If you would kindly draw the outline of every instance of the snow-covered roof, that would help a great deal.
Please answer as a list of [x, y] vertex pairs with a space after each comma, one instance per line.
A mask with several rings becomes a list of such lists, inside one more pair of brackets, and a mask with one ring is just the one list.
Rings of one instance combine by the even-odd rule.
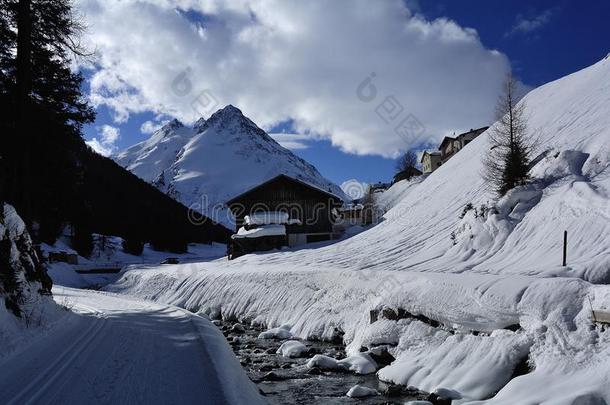
[[280, 224], [286, 224], [289, 220], [289, 216], [287, 212], [269, 211], [262, 212], [255, 212], [245, 216], [244, 220], [247, 225], [257, 225]]
[[351, 211], [360, 210], [364, 208], [364, 206], [365, 205], [357, 203], [359, 204], [350, 204], [339, 208], [338, 211], [340, 212]]
[[313, 189], [329, 196], [342, 202], [343, 198], [337, 195], [318, 186], [303, 180], [284, 174], [280, 174], [269, 179], [255, 186], [228, 200], [226, 204], [229, 205], [235, 202], [239, 199], [248, 194], [270, 183], [275, 180], [283, 177], [312, 189]]
[[264, 225], [260, 227], [248, 230], [243, 227], [240, 227], [237, 233], [231, 236], [232, 239], [249, 238], [255, 238], [267, 236], [281, 236], [286, 235], [286, 229], [284, 225], [274, 224]]
[[445, 136], [439, 145], [439, 150], [442, 149], [443, 145], [448, 142], [451, 142], [457, 140], [457, 138], [455, 137], [451, 137]]
[[431, 151], [427, 150], [425, 151], [424, 151], [420, 160], [420, 163], [423, 163], [423, 158], [424, 160], [425, 155], [438, 156], [442, 155], [441, 154], [441, 152], [437, 150], [438, 151]]
[[473, 133], [477, 133], [479, 134], [483, 132], [489, 128], [488, 126], [484, 126], [476, 129], [471, 129], [468, 131], [459, 134], [452, 137], [446, 136], [444, 137], [439, 146], [439, 151], [442, 147], [444, 143], [451, 141], [454, 141], [459, 139], [465, 136]]

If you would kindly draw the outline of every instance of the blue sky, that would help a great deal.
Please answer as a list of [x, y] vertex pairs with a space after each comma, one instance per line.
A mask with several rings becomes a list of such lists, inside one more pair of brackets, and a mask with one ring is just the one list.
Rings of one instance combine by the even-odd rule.
[[[507, 56], [513, 70], [522, 81], [528, 85], [535, 87], [590, 65], [600, 60], [610, 51], [606, 40], [610, 37], [610, 24], [606, 21], [610, 14], [610, 2], [601, 0], [580, 2], [576, 1], [496, 1], [470, 0], [441, 2], [419, 1], [413, 8], [428, 20], [447, 18], [455, 21], [460, 27], [476, 29], [483, 46], [488, 49], [496, 49]], [[332, 145], [331, 140], [308, 140], [305, 148], [294, 149], [293, 152], [315, 165], [324, 176], [339, 184], [352, 178], [367, 182], [389, 181], [394, 173], [395, 160], [371, 154], [360, 155], [342, 152], [340, 148]], [[120, 136], [114, 146], [119, 150], [145, 139], [150, 135], [141, 132], [140, 128], [144, 122], [160, 118], [151, 112], [131, 112], [127, 121], [117, 123], [112, 110], [102, 104], [97, 108], [98, 115], [95, 123], [84, 128], [86, 140], [99, 139], [105, 124], [120, 129]], [[294, 133], [296, 129], [290, 120], [267, 129], [269, 133], [278, 132]], [[477, 127], [487, 123], [473, 122], [471, 127]], [[91, 78], [91, 71], [85, 75]], [[226, 102], [235, 103], [232, 99]]]

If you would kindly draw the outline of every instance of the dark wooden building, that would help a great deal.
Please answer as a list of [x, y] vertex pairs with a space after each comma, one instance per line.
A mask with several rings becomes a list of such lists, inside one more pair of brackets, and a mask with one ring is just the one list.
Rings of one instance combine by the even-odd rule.
[[409, 180], [413, 177], [419, 176], [423, 174], [421, 171], [414, 167], [410, 167], [406, 169], [401, 171], [396, 174], [395, 175], [393, 179], [393, 184], [399, 181], [404, 180]]
[[286, 225], [287, 244], [291, 246], [332, 239], [333, 233], [333, 208], [340, 207], [343, 203], [342, 199], [331, 192], [295, 178], [281, 174], [233, 198], [227, 202], [236, 220], [236, 231], [245, 224], [245, 216], [255, 213], [270, 212], [288, 212], [289, 221]]

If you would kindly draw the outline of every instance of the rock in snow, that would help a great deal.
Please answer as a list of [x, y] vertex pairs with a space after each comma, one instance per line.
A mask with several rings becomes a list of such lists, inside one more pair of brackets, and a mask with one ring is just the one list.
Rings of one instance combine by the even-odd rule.
[[231, 328], [231, 332], [239, 334], [243, 334], [245, 331], [245, 329], [243, 325], [239, 323], [235, 323]]
[[331, 357], [324, 355], [317, 354], [311, 359], [307, 362], [307, 367], [311, 369], [316, 368], [324, 370], [331, 370], [339, 368], [337, 360]]
[[283, 343], [278, 349], [276, 353], [281, 355], [285, 357], [289, 357], [291, 358], [295, 357], [299, 357], [307, 351], [307, 347], [299, 341], [291, 340]]
[[454, 390], [446, 388], [439, 387], [434, 390], [433, 393], [440, 397], [447, 398], [453, 400], [461, 399], [462, 395], [458, 392]]
[[316, 168], [278, 143], [249, 119], [236, 107], [229, 105], [214, 113], [208, 120], [198, 121], [193, 130], [176, 121], [171, 122], [153, 134], [150, 139], [135, 145], [119, 153], [115, 158], [119, 164], [184, 204], [200, 211], [220, 223], [233, 228], [232, 219], [224, 204], [229, 199], [279, 174], [285, 174], [308, 182], [343, 197], [344, 193], [339, 187], [323, 177]]
[[293, 337], [293, 335], [290, 331], [290, 325], [283, 325], [277, 328], [273, 328], [259, 334], [258, 339], [289, 339]]
[[379, 395], [378, 391], [374, 389], [358, 385], [354, 385], [356, 386], [351, 387], [347, 393], [346, 396], [354, 398], [359, 398], [372, 396]]
[[337, 360], [331, 357], [323, 355], [316, 355], [308, 361], [307, 366], [309, 368], [317, 368], [325, 370], [341, 369], [351, 371], [357, 374], [367, 374], [374, 373], [377, 369], [377, 365], [367, 353], [358, 353], [341, 360]]

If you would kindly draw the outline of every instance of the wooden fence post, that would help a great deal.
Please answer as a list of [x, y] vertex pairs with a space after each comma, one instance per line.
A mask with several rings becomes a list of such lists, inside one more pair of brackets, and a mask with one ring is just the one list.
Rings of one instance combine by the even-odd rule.
[[563, 266], [565, 267], [567, 264], [567, 230], [564, 231], [563, 248]]

